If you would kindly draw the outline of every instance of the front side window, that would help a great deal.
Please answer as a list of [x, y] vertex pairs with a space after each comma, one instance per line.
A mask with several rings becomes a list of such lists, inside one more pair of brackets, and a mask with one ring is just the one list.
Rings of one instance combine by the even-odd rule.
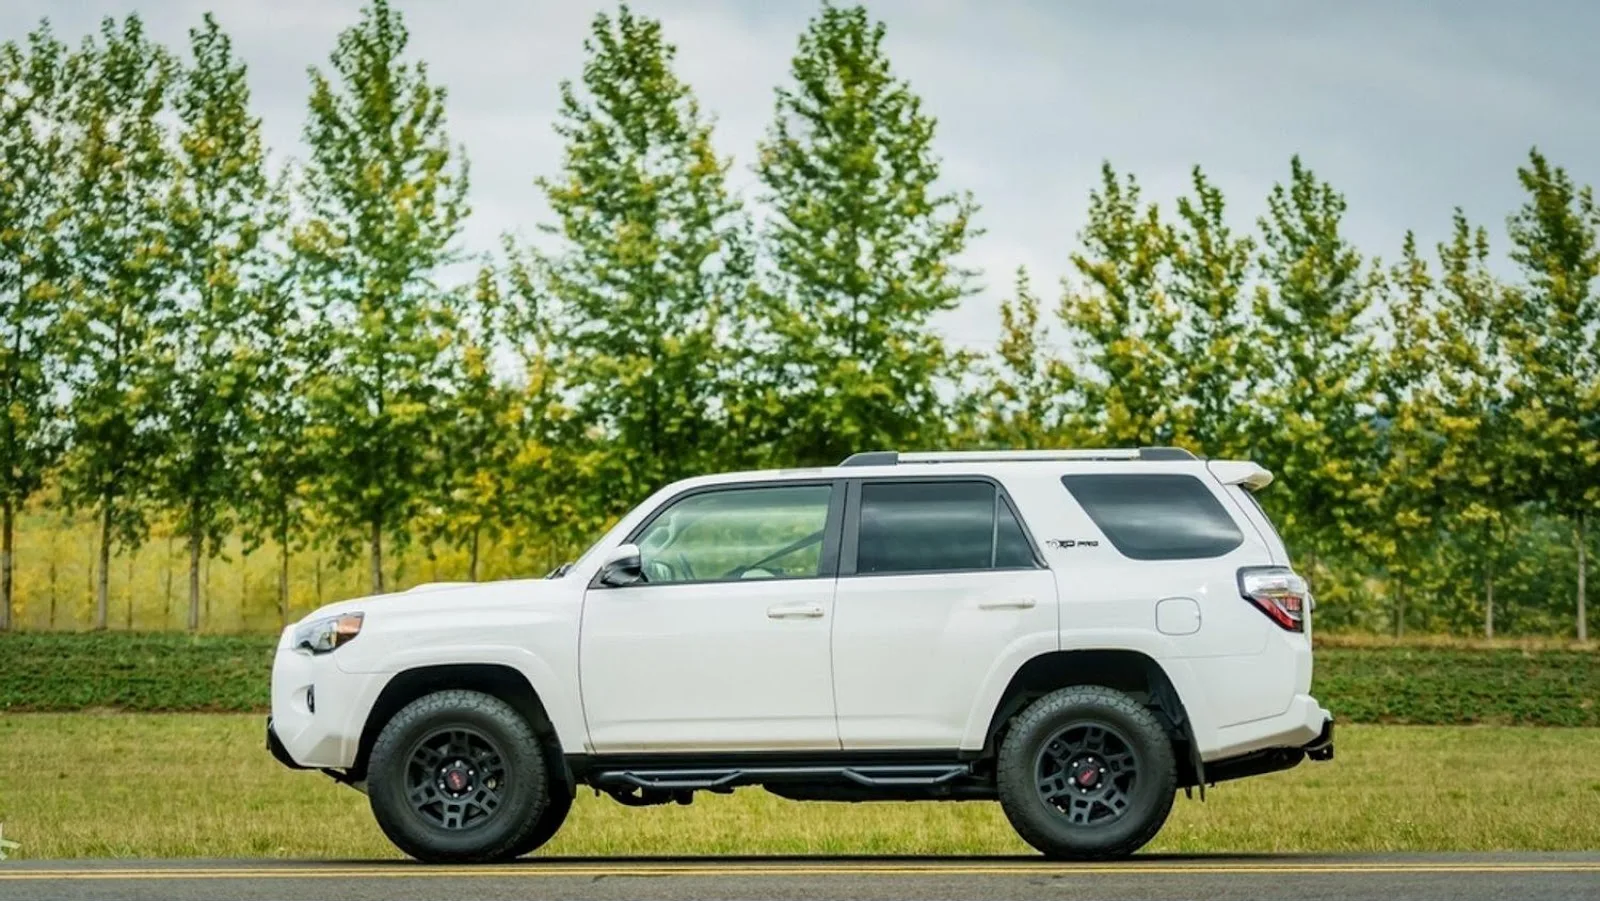
[[749, 488], [734, 488], [697, 493], [671, 504], [640, 533], [637, 540], [647, 583], [697, 582], [810, 577], [819, 575], [831, 492], [829, 485], [798, 485]]
[[1214, 494], [1196, 477], [1178, 474], [1075, 474], [1062, 477], [1062, 483], [1118, 551], [1129, 558], [1141, 560], [1164, 560], [1209, 558], [1223, 555], [1242, 545], [1244, 535]]
[[856, 573], [877, 574], [1020, 568], [1036, 566], [1033, 550], [1013, 512], [992, 483], [981, 481], [864, 483], [861, 488], [860, 521]]

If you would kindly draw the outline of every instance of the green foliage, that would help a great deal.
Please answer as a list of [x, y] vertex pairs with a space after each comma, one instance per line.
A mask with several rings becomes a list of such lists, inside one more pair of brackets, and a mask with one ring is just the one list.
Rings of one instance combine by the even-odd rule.
[[1576, 187], [1568, 174], [1534, 150], [1517, 175], [1529, 197], [1508, 223], [1514, 260], [1520, 265], [1528, 285], [1508, 338], [1520, 367], [1512, 389], [1519, 429], [1529, 438], [1522, 446], [1523, 459], [1546, 503], [1574, 522], [1579, 559], [1575, 617], [1580, 640], [1587, 637], [1586, 582], [1587, 519], [1600, 507], [1600, 292], [1595, 285], [1600, 276], [1600, 212], [1590, 187]]
[[1169, 266], [1166, 292], [1181, 324], [1171, 339], [1178, 408], [1174, 413], [1173, 442], [1217, 458], [1249, 457], [1256, 415], [1254, 406], [1261, 377], [1261, 340], [1251, 316], [1256, 243], [1250, 235], [1237, 235], [1227, 222], [1227, 207], [1221, 192], [1197, 166], [1192, 173], [1192, 194], [1176, 201], [1177, 222], [1167, 230]]
[[1374, 337], [1368, 314], [1381, 284], [1379, 272], [1364, 267], [1361, 255], [1341, 233], [1345, 199], [1295, 157], [1288, 185], [1276, 185], [1268, 197], [1268, 211], [1260, 223], [1260, 266], [1265, 287], [1254, 304], [1262, 330], [1260, 346], [1267, 376], [1256, 399], [1257, 421], [1251, 455], [1269, 462], [1281, 481], [1263, 500], [1294, 539], [1293, 551], [1313, 559], [1337, 543], [1351, 540], [1364, 523], [1359, 490], [1374, 481], [1375, 438], [1372, 417], [1372, 352]]
[[95, 626], [105, 628], [108, 615], [107, 580], [112, 543], [135, 549], [146, 536], [153, 467], [168, 436], [155, 424], [161, 409], [162, 327], [170, 318], [174, 258], [168, 215], [174, 164], [165, 116], [176, 66], [169, 52], [149, 40], [137, 15], [118, 23], [108, 18], [68, 61], [68, 77], [74, 88], [68, 113], [72, 122], [71, 213], [63, 225], [72, 248], [73, 271], [68, 294], [63, 346], [68, 368], [72, 448], [62, 474], [62, 491], [71, 505], [96, 507], [101, 523]]
[[1024, 268], [1017, 269], [1013, 297], [1000, 303], [1002, 329], [994, 360], [979, 374], [983, 387], [973, 395], [982, 406], [967, 412], [981, 422], [980, 442], [994, 446], [1034, 448], [1055, 446], [1060, 439], [1062, 410], [1058, 386], [1069, 377], [1062, 363], [1049, 351], [1047, 330], [1041, 320], [1041, 303]]
[[936, 125], [906, 82], [895, 75], [883, 47], [885, 28], [861, 6], [842, 8], [827, 3], [802, 34], [791, 67], [791, 83], [778, 89], [774, 120], [760, 148], [757, 170], [769, 209], [761, 250], [768, 269], [756, 309], [759, 347], [743, 377], [738, 410], [742, 433], [770, 440], [769, 455], [785, 464], [833, 464], [855, 450], [943, 443], [949, 411], [940, 391], [951, 386], [971, 361], [949, 347], [933, 328], [935, 318], [972, 292], [971, 275], [956, 260], [978, 233], [970, 221], [977, 208], [970, 196], [939, 192], [940, 165], [932, 147]]
[[539, 264], [557, 342], [549, 350], [578, 435], [570, 463], [584, 476], [581, 489], [590, 510], [616, 515], [665, 483], [710, 466], [723, 427], [722, 381], [731, 343], [732, 314], [748, 289], [749, 253], [745, 222], [724, 181], [728, 164], [712, 148], [712, 129], [688, 88], [672, 71], [675, 49], [663, 39], [660, 23], [621, 6], [615, 16], [597, 14], [585, 44], [587, 57], [579, 83], [563, 82], [555, 131], [566, 143], [560, 172], [537, 180], [557, 221], [544, 227], [558, 245]]
[[1155, 205], [1143, 205], [1137, 181], [1104, 164], [1099, 187], [1090, 193], [1087, 223], [1078, 236], [1082, 249], [1070, 258], [1077, 278], [1069, 281], [1058, 312], [1077, 362], [1065, 387], [1070, 401], [1068, 432], [1095, 446], [1168, 445], [1176, 440], [1174, 400], [1178, 387], [1175, 338], [1181, 319], [1166, 290], [1171, 260], [1169, 233]]
[[243, 486], [241, 458], [247, 451], [245, 400], [249, 389], [252, 315], [272, 260], [263, 241], [279, 224], [282, 205], [267, 174], [260, 120], [250, 114], [245, 66], [233, 55], [230, 41], [208, 13], [201, 28], [190, 30], [192, 63], [181, 73], [174, 104], [180, 121], [174, 165], [175, 178], [167, 212], [178, 302], [163, 324], [158, 376], [168, 439], [156, 467], [161, 501], [177, 513], [175, 527], [187, 536], [190, 555], [189, 629], [200, 627], [199, 566], [203, 546], [218, 547], [233, 528], [234, 501]]
[[323, 363], [307, 386], [311, 423], [307, 434], [318, 460], [315, 488], [338, 546], [349, 553], [359, 539], [367, 541], [374, 593], [383, 591], [382, 544], [385, 535], [404, 543], [425, 495], [439, 477], [440, 438], [445, 427], [442, 381], [447, 377], [449, 335], [455, 327], [455, 309], [433, 279], [436, 270], [453, 259], [453, 245], [466, 213], [467, 172], [445, 135], [445, 90], [429, 81], [426, 63], [407, 61], [408, 31], [387, 0], [376, 0], [363, 10], [361, 21], [341, 34], [330, 60], [336, 83], [320, 70], [311, 70], [312, 93], [304, 137], [311, 150], [298, 193], [307, 214], [296, 225], [293, 240], [309, 305], [322, 324], [319, 334], [325, 345], [313, 349]]
[[[278, 617], [324, 600], [324, 554], [338, 573], [366, 546], [371, 588], [412, 580], [526, 574], [580, 547], [651, 491], [681, 476], [748, 466], [829, 463], [868, 447], [1180, 444], [1212, 457], [1252, 457], [1278, 476], [1261, 498], [1318, 589], [1318, 628], [1588, 633], [1587, 574], [1600, 488], [1600, 214], [1591, 191], [1535, 150], [1517, 173], [1527, 199], [1508, 221], [1512, 272], [1503, 272], [1487, 231], [1458, 213], [1436, 255], [1409, 236], [1386, 266], [1344, 236], [1345, 199], [1296, 158], [1252, 230], [1232, 221], [1222, 191], [1199, 167], [1171, 206], [1148, 203], [1133, 176], [1104, 165], [1058, 303], [1043, 302], [1023, 270], [1000, 310], [1001, 341], [985, 360], [942, 338], [940, 318], [972, 293], [973, 199], [943, 184], [933, 120], [886, 54], [886, 27], [861, 6], [823, 5], [802, 34], [755, 160], [756, 202], [746, 211], [660, 23], [624, 7], [594, 18], [581, 77], [561, 87], [562, 166], [538, 182], [553, 214], [535, 244], [476, 257], [457, 247], [467, 213], [465, 160], [447, 136], [444, 92], [411, 54], [399, 13], [374, 0], [310, 79], [306, 162], [272, 179], [242, 64], [209, 16], [192, 32], [184, 64], [148, 38], [138, 17], [108, 21], [72, 53], [44, 25], [0, 49], [0, 622], [83, 622], [82, 585], [95, 594], [92, 621], [103, 628], [114, 574], [129, 612], [171, 624], [173, 546], [182, 538], [191, 558], [190, 627], [200, 626], [214, 567], [239, 605], [206, 624], [266, 622], [249, 601], [255, 549], [277, 552]], [[166, 608], [135, 587], [137, 567], [161, 570]], [[136, 558], [149, 535], [166, 539], [164, 563]], [[13, 604], [13, 519], [26, 552]], [[96, 539], [71, 519], [92, 510]]]
[[20, 45], [12, 41], [0, 46], [0, 412], [0, 503], [3, 507], [3, 545], [0, 549], [0, 632], [10, 628], [13, 603], [13, 540], [15, 515], [43, 485], [47, 473], [57, 463], [63, 444], [60, 399], [53, 387], [61, 376], [62, 300], [67, 290], [68, 258], [60, 237], [61, 224], [69, 212], [67, 173], [71, 164], [66, 138], [56, 124], [65, 121], [68, 85], [65, 80], [66, 48], [43, 23]]
[[91, 635], [51, 633], [13, 633], [0, 640], [0, 711], [112, 709], [131, 711], [264, 711], [270, 707], [270, 670], [275, 639], [270, 636], [186, 636], [181, 634], [108, 632]]
[[[1600, 695], [1600, 664], [1594, 651], [1504, 648], [1491, 649], [1396, 645], [1383, 647], [1318, 647], [1314, 692], [1345, 723], [1401, 723], [1419, 725], [1483, 724], [1600, 727], [1600, 707], [1588, 702]], [[108, 707], [132, 711], [267, 711], [274, 636], [194, 636], [121, 632], [89, 635], [14, 633], [0, 638], [0, 710], [67, 711]]]
[[1600, 662], [1593, 651], [1549, 651], [1454, 649], [1397, 646], [1384, 648], [1322, 648], [1316, 654], [1315, 690], [1319, 699], [1344, 721], [1365, 723], [1537, 725], [1578, 727], [1600, 725], [1600, 708], [1592, 702], [1600, 693]]

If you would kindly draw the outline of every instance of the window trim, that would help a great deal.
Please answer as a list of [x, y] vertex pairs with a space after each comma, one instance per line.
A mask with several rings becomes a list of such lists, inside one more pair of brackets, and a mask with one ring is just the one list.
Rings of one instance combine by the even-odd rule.
[[599, 571], [589, 585], [589, 589], [627, 590], [695, 585], [756, 585], [777, 582], [791, 582], [835, 578], [838, 572], [841, 528], [845, 505], [845, 479], [808, 478], [788, 480], [750, 480], [697, 486], [683, 490], [662, 501], [644, 520], [627, 534], [620, 544], [636, 544], [638, 539], [660, 516], [680, 502], [699, 495], [730, 491], [806, 487], [828, 487], [830, 492], [817, 574], [755, 579], [700, 579], [654, 583], [642, 581], [628, 585], [606, 585], [599, 582]]
[[[917, 474], [903, 476], [891, 475], [849, 479], [844, 515], [838, 573], [839, 578], [912, 577], [938, 575], [1019, 572], [1049, 569], [1029, 528], [1003, 483], [991, 476], [980, 474], [955, 474], [937, 475]], [[995, 489], [996, 513], [1003, 502], [1017, 523], [1032, 558], [1032, 565], [1024, 566], [991, 567], [986, 569], [958, 568], [904, 572], [877, 572], [865, 573], [857, 571], [861, 517], [861, 496], [863, 484], [908, 483], [986, 483]], [[995, 560], [996, 546], [991, 545], [991, 561]]]
[[[1230, 513], [1228, 506], [1207, 480], [1191, 472], [1136, 473], [1123, 472], [1070, 472], [1060, 476], [1059, 483], [1068, 496], [1111, 548], [1126, 560], [1147, 563], [1187, 562], [1219, 559], [1234, 553], [1247, 544], [1248, 539], [1237, 518]], [[1070, 480], [1075, 479], [1083, 480], [1127, 477], [1145, 479], [1164, 477], [1192, 480], [1204, 495], [1210, 498], [1222, 515], [1228, 520], [1238, 537], [1234, 544], [1219, 552], [1207, 554], [1187, 554], [1176, 556], [1147, 556], [1130, 554], [1106, 530], [1095, 515], [1073, 489]]]

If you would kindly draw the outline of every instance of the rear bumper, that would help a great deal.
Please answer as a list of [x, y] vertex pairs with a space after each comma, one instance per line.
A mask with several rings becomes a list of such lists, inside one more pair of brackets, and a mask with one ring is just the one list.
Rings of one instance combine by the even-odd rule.
[[1203, 781], [1210, 784], [1290, 769], [1307, 759], [1318, 761], [1332, 760], [1334, 756], [1334, 723], [1330, 715], [1323, 723], [1321, 729], [1315, 738], [1301, 746], [1262, 749], [1231, 758], [1205, 763]]

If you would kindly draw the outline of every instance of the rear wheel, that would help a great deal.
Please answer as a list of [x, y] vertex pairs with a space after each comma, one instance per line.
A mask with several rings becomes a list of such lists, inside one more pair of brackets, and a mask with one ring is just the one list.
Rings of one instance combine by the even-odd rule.
[[1177, 785], [1176, 762], [1170, 739], [1152, 712], [1125, 694], [1099, 685], [1061, 689], [1036, 701], [1015, 718], [1000, 750], [997, 771], [998, 790], [1003, 810], [1021, 837], [1050, 858], [1087, 859], [1118, 857], [1133, 853], [1155, 836], [1169, 815]]
[[537, 736], [524, 718], [506, 702], [481, 692], [453, 690], [430, 694], [407, 705], [386, 724], [373, 747], [368, 766], [368, 792], [372, 810], [382, 830], [399, 849], [417, 859], [430, 862], [467, 862], [509, 859], [534, 847], [529, 844], [550, 806], [549, 778]]

